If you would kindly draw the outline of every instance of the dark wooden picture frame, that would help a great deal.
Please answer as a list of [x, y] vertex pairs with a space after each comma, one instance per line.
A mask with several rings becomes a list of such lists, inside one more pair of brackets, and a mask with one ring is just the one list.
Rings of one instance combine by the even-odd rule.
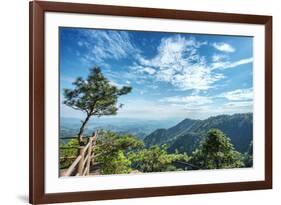
[[[272, 189], [272, 16], [249, 15], [218, 13], [191, 11], [144, 8], [110, 6], [86, 4], [64, 3], [35, 1], [30, 3], [29, 7], [30, 11], [30, 33], [29, 37], [30, 47], [30, 106], [30, 118], [29, 167], [29, 202], [35, 204], [48, 203], [67, 202], [97, 200], [145, 197], [203, 193], [265, 189]], [[46, 194], [44, 187], [44, 127], [44, 102], [45, 98], [44, 83], [44, 18], [45, 12], [61, 12], [85, 14], [92, 14], [149, 18], [191, 20], [215, 22], [238, 23], [257, 24], [265, 26], [265, 49], [264, 53], [265, 57], [265, 69], [264, 73], [265, 77], [265, 146], [265, 181], [256, 181], [194, 185], [142, 188], [98, 191], [73, 192], [69, 193], [58, 193]]]

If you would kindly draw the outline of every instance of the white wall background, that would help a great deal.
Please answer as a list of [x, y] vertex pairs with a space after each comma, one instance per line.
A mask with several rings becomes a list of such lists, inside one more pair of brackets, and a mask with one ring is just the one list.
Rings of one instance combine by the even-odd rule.
[[[1, 58], [0, 63], [0, 129], [0, 164], [0, 204], [27, 204], [28, 188], [28, 0], [19, 0], [9, 1], [1, 1], [1, 9], [0, 54]], [[191, 195], [183, 196], [163, 197], [94, 202], [74, 203], [72, 204], [121, 205], [133, 204], [137, 205], [144, 204], [160, 204], [164, 205], [169, 204], [205, 204], [212, 205], [229, 204], [227, 205], [248, 203], [255, 204], [280, 204], [281, 198], [281, 165], [280, 161], [281, 153], [281, 140], [280, 136], [281, 132], [278, 128], [280, 121], [281, 100], [279, 88], [281, 84], [279, 78], [281, 75], [281, 61], [280, 57], [281, 53], [281, 7], [278, 0], [237, 0], [233, 1], [225, 0], [121, 0], [73, 0], [73, 2], [81, 2], [105, 4], [135, 6], [180, 9], [255, 14], [273, 15], [274, 25], [273, 24], [274, 35], [273, 39], [274, 45], [274, 57], [273, 61], [274, 71], [273, 81], [274, 89], [274, 128], [273, 132], [274, 146], [274, 189], [270, 190], [224, 193]]]

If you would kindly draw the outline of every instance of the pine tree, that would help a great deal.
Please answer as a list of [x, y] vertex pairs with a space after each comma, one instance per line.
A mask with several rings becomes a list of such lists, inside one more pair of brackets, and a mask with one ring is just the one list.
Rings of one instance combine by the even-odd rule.
[[207, 135], [201, 142], [198, 148], [193, 152], [192, 156], [191, 163], [203, 169], [213, 169], [230, 168], [243, 167], [244, 165], [242, 161], [242, 157], [240, 153], [236, 151], [231, 143], [229, 138], [225, 136], [223, 132], [217, 129], [210, 129], [207, 134]]
[[94, 67], [90, 72], [88, 76], [85, 80], [80, 77], [77, 78], [75, 82], [73, 82], [74, 88], [72, 89], [64, 89], [64, 95], [65, 99], [63, 103], [68, 106], [72, 107], [74, 109], [82, 111], [86, 114], [85, 118], [82, 122], [82, 124], [77, 135], [80, 146], [83, 144], [83, 133], [86, 126], [89, 120], [93, 116], [97, 116], [99, 117], [107, 115], [116, 115], [118, 110], [123, 105], [117, 105], [117, 100], [119, 96], [127, 94], [131, 91], [132, 87], [125, 86], [119, 89], [115, 86], [110, 84], [109, 80], [103, 75], [99, 67]]

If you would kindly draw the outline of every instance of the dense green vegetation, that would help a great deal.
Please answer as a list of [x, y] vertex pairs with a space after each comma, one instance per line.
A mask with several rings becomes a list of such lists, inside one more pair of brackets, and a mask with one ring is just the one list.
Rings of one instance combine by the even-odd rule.
[[[177, 168], [171, 164], [177, 160], [189, 160], [188, 156], [185, 154], [177, 154], [179, 153], [169, 154], [167, 152], [167, 148], [165, 145], [161, 146], [154, 146], [150, 148], [144, 148], [143, 141], [131, 135], [119, 135], [115, 133], [106, 131], [99, 133], [96, 144], [94, 152], [96, 157], [92, 160], [97, 164], [100, 174], [124, 174], [129, 173], [135, 170], [142, 172], [155, 172], [177, 170]], [[78, 146], [79, 144], [77, 139], [73, 139], [68, 141], [68, 142], [61, 146], [60, 153], [61, 160], [60, 163], [60, 167], [61, 169], [69, 167], [74, 160], [75, 159], [66, 159], [68, 156], [77, 156], [77, 149], [63, 149], [69, 147]]]
[[129, 173], [132, 171], [131, 164], [132, 163], [128, 156], [129, 152], [138, 152], [143, 146], [143, 142], [139, 140], [135, 137], [131, 135], [125, 135], [121, 136], [111, 132], [104, 132], [99, 134], [95, 151], [96, 156], [95, 161], [100, 163], [100, 170], [101, 174], [116, 174]]
[[244, 166], [242, 155], [234, 149], [233, 145], [230, 142], [230, 138], [226, 137], [224, 133], [217, 129], [212, 129], [208, 131], [207, 135], [200, 143], [198, 147], [192, 154], [191, 163], [203, 169], [210, 169], [233, 168], [238, 168]]
[[177, 153], [171, 154], [167, 153], [167, 146], [165, 145], [160, 146], [156, 145], [146, 149], [143, 149], [138, 152], [132, 152], [129, 154], [129, 158], [132, 162], [132, 167], [142, 172], [157, 172], [172, 171], [181, 170], [173, 165], [173, 162], [178, 161], [188, 161], [189, 157], [185, 154], [181, 154]]
[[[154, 145], [146, 148], [143, 141], [132, 135], [120, 135], [112, 132], [106, 131], [99, 133], [94, 151], [95, 155], [93, 161], [97, 164], [96, 168], [100, 174], [127, 174], [133, 172], [153, 172], [176, 171], [183, 170], [183, 166], [178, 166], [176, 162], [181, 162], [193, 165], [195, 167], [188, 167], [184, 169], [192, 169], [197, 166], [197, 169], [218, 169], [227, 168], [252, 167], [252, 144], [249, 148], [248, 152], [241, 154], [240, 152], [236, 151], [230, 139], [221, 131], [217, 129], [210, 129], [202, 138], [199, 144], [193, 152], [189, 155], [176, 151], [172, 153], [168, 152], [168, 145]], [[60, 165], [61, 168], [67, 168], [72, 163], [74, 159], [62, 159], [71, 156], [76, 156], [78, 152], [74, 149], [60, 149], [61, 160]], [[78, 139], [71, 139], [61, 147], [69, 147], [78, 146]]]
[[253, 134], [253, 113], [243, 113], [245, 114], [224, 115], [220, 115], [203, 120], [196, 120], [186, 119], [181, 122], [173, 127], [166, 129], [159, 129], [147, 136], [144, 140], [145, 144], [148, 146], [166, 144], [168, 145], [168, 151], [173, 153], [176, 149], [180, 152], [185, 152], [191, 154], [199, 144], [203, 137], [210, 129], [214, 128], [219, 129], [227, 135], [231, 140], [231, 142], [236, 150], [242, 153], [244, 153], [248, 151], [250, 143], [251, 143]]
[[[77, 139], [71, 139], [67, 141], [63, 140], [60, 140], [60, 150], [59, 148], [60, 156], [60, 169], [64, 169], [69, 167], [74, 160], [78, 155], [78, 148], [79, 144]], [[74, 158], [69, 158], [72, 157]]]

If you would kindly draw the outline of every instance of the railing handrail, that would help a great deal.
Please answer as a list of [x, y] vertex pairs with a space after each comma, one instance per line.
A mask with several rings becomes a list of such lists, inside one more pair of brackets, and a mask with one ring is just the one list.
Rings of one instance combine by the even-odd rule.
[[79, 154], [74, 161], [67, 170], [63, 176], [71, 176], [76, 169], [77, 171], [76, 176], [82, 176], [89, 175], [90, 172], [91, 160], [94, 155], [92, 152], [93, 150], [93, 146], [95, 146], [95, 144], [97, 136], [97, 132], [95, 132], [92, 137], [87, 137], [88, 139], [88, 143], [84, 146], [80, 146], [76, 148], [79, 149]]
[[78, 164], [80, 161], [82, 157], [79, 155], [71, 165], [68, 169], [66, 173], [65, 172], [64, 176], [70, 176], [73, 172], [75, 168]]

